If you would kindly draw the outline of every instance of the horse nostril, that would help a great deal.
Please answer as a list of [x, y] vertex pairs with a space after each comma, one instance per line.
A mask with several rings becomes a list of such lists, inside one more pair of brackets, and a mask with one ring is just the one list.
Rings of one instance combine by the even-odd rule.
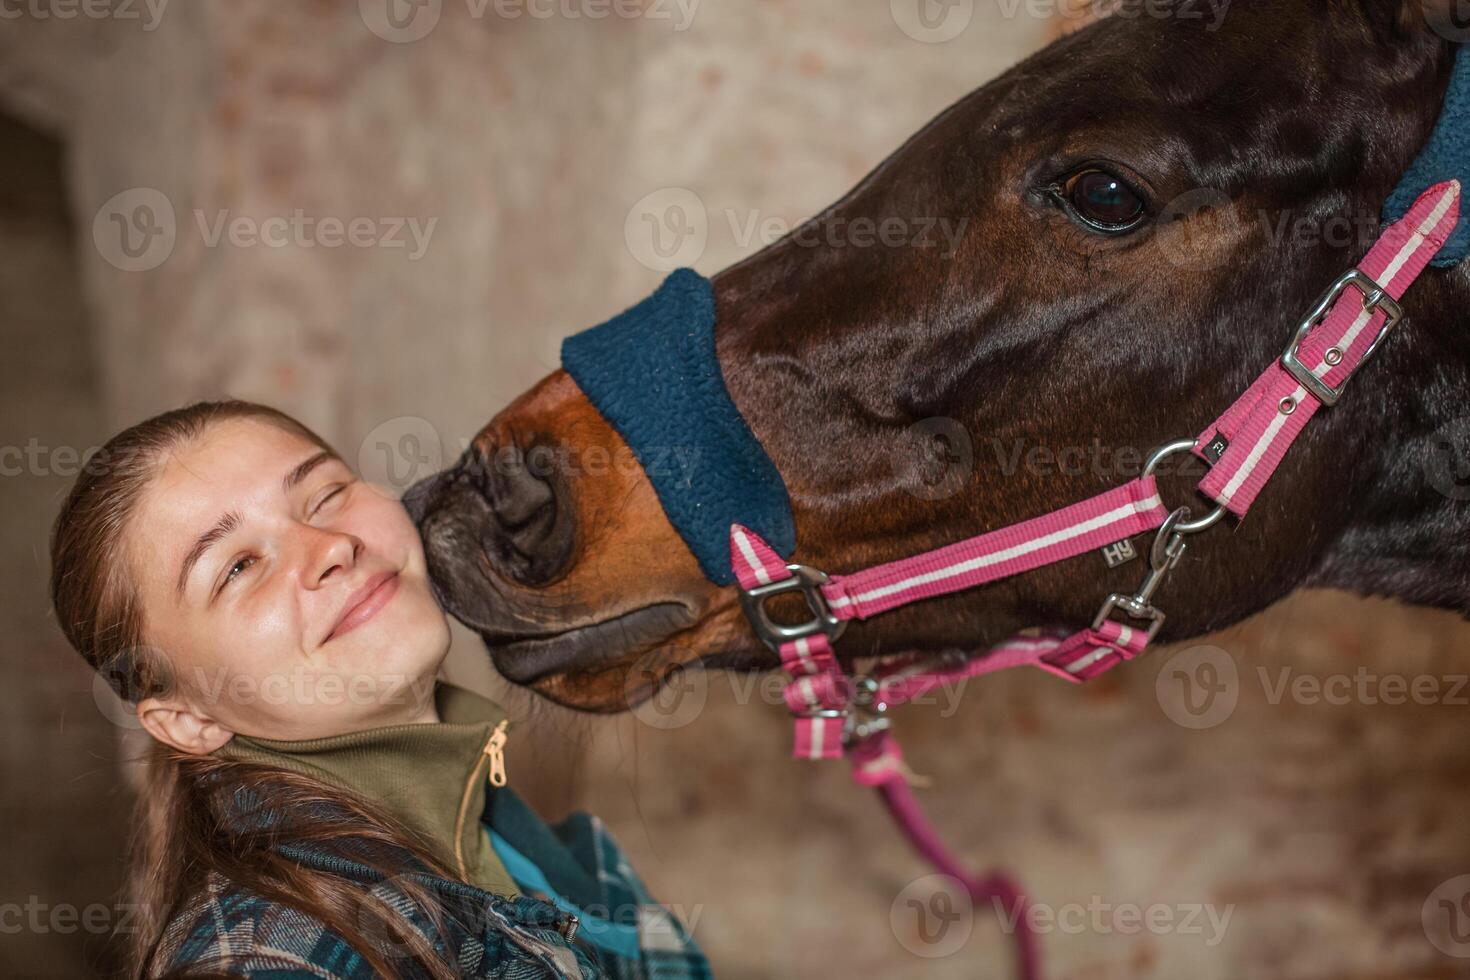
[[509, 532], [536, 531], [554, 516], [555, 498], [550, 484], [542, 481], [523, 465], [518, 465], [501, 483], [491, 501], [492, 507], [502, 527]]
[[510, 576], [523, 584], [537, 586], [546, 584], [565, 570], [571, 557], [572, 536], [572, 513], [564, 483], [553, 468], [533, 467], [519, 446], [509, 445], [496, 450], [491, 461], [480, 460], [478, 482], [493, 518], [482, 527], [482, 545]]

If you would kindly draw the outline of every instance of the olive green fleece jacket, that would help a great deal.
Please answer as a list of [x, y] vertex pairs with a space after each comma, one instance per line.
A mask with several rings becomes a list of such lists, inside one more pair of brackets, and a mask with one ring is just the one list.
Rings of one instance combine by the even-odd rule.
[[485, 785], [492, 761], [487, 747], [497, 726], [507, 719], [499, 705], [475, 693], [440, 680], [433, 691], [440, 722], [390, 725], [347, 734], [306, 740], [276, 740], [236, 734], [214, 754], [222, 758], [277, 766], [356, 793], [376, 802], [411, 829], [425, 837], [467, 882], [499, 895], [514, 896], [520, 892], [494, 850], [481, 823], [486, 798]]

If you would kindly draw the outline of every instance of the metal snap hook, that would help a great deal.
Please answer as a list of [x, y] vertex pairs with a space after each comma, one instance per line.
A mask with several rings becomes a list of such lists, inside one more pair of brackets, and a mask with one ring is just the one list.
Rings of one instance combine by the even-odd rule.
[[1171, 512], [1156, 532], [1150, 552], [1150, 565], [1156, 571], [1166, 571], [1177, 563], [1185, 548], [1183, 526], [1187, 526], [1191, 510], [1186, 506]]
[[1166, 619], [1164, 612], [1153, 604], [1154, 595], [1172, 570], [1177, 566], [1187, 547], [1183, 528], [1188, 526], [1189, 508], [1181, 507], [1170, 513], [1156, 533], [1150, 554], [1150, 570], [1133, 594], [1114, 593], [1110, 595], [1094, 619], [1093, 630], [1100, 629], [1116, 609], [1120, 609], [1133, 619], [1149, 621], [1145, 639], [1151, 643]]

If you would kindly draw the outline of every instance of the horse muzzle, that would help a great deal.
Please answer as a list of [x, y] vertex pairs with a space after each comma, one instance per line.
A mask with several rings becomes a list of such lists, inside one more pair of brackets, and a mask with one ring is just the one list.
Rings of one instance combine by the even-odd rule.
[[[665, 515], [645, 469], [623, 438], [597, 411], [567, 372], [553, 373], [490, 421], [453, 466], [413, 485], [402, 499], [423, 539], [430, 577], [442, 606], [480, 636], [502, 675], [551, 699], [582, 710], [623, 711], [649, 696], [668, 670], [729, 646], [738, 609], [730, 593], [712, 585]], [[676, 473], [683, 463], [670, 452], [667, 465]]]

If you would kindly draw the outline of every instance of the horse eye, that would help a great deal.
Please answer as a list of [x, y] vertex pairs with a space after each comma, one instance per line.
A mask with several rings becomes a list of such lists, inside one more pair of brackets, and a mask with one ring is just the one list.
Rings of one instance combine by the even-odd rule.
[[1115, 234], [1127, 231], [1137, 225], [1144, 214], [1145, 206], [1142, 197], [1126, 182], [1114, 174], [1100, 169], [1088, 169], [1071, 176], [1059, 190], [1059, 196], [1082, 222], [1101, 232]]

